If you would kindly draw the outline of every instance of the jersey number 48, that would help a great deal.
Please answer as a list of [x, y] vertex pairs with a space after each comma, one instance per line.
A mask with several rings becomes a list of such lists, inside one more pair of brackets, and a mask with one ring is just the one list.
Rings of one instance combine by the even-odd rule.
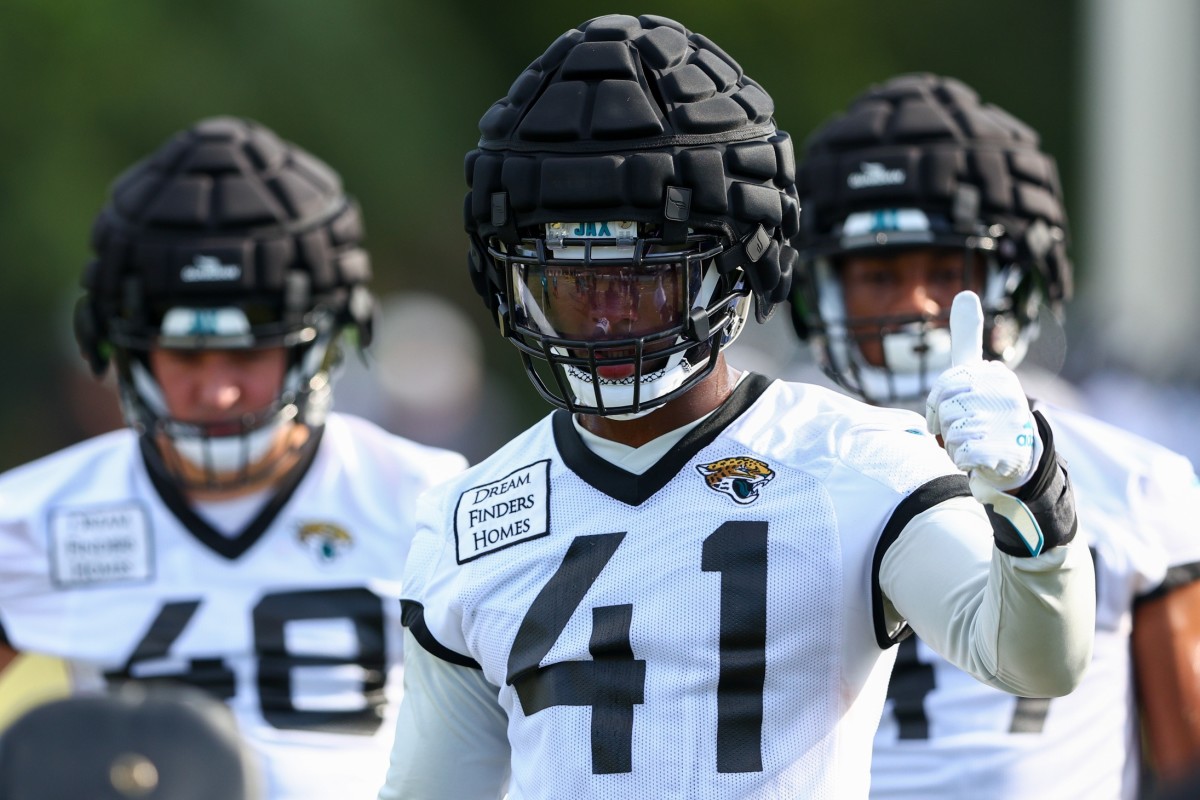
[[[382, 599], [364, 587], [268, 593], [252, 609], [255, 660], [257, 668], [256, 689], [264, 719], [275, 728], [364, 735], [373, 735], [380, 726], [386, 666]], [[236, 693], [235, 673], [222, 658], [191, 658], [185, 672], [153, 673], [148, 662], [169, 659], [172, 647], [201, 605], [201, 600], [166, 602], [123, 667], [104, 676], [111, 682], [133, 680], [167, 680], [192, 684], [225, 701]], [[316, 710], [296, 708], [292, 672], [303, 667], [336, 667], [351, 664], [361, 669], [363, 706], [345, 710]], [[359, 649], [355, 657], [288, 652], [284, 628], [289, 622], [340, 618], [351, 621]]]

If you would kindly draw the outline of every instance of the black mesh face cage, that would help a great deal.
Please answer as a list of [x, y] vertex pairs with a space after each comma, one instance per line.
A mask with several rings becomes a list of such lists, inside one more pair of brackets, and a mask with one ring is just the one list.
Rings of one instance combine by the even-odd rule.
[[652, 227], [662, 241], [681, 245], [692, 235], [714, 236], [724, 244], [714, 259], [724, 276], [738, 274], [754, 297], [757, 318], [764, 321], [788, 295], [795, 255], [789, 242], [800, 226], [790, 137], [774, 127], [772, 99], [711, 41], [663, 17], [610, 15], [592, 20], [562, 35], [518, 77], [505, 97], [495, 103], [480, 121], [480, 145], [466, 157], [465, 227], [470, 240], [470, 272], [474, 285], [504, 331], [513, 331], [507, 270], [492, 254], [510, 251], [546, 223], [624, 220]]
[[[823, 258], [836, 265], [839, 256], [868, 249], [931, 246], [977, 251], [995, 266], [996, 290], [984, 299], [989, 331], [1004, 331], [1003, 341], [1030, 335], [1042, 303], [1058, 314], [1072, 292], [1072, 268], [1067, 253], [1067, 225], [1056, 162], [1040, 150], [1037, 132], [999, 107], [981, 102], [973, 89], [954, 79], [925, 74], [898, 76], [861, 94], [845, 111], [816, 130], [807, 140], [805, 155], [797, 170], [797, 186], [804, 213], [795, 243], [800, 253], [800, 275], [792, 292], [793, 320], [800, 338], [825, 337], [827, 321], [822, 318], [818, 261]], [[917, 209], [930, 220], [927, 232], [874, 231], [864, 235], [848, 229], [847, 221], [866, 212], [888, 212]]]

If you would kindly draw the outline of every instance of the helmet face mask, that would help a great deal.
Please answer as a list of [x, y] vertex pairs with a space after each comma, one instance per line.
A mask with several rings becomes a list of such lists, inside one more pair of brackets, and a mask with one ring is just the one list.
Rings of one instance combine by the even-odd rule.
[[789, 241], [800, 225], [790, 138], [774, 126], [772, 100], [709, 40], [664, 17], [610, 15], [593, 19], [564, 34], [513, 83], [508, 96], [494, 104], [480, 121], [481, 140], [466, 160], [469, 189], [464, 208], [472, 282], [505, 336], [519, 351], [528, 377], [545, 400], [574, 412], [620, 418], [640, 416], [684, 394], [714, 370], [722, 349], [739, 333], [752, 305], [760, 323], [787, 297], [795, 255]]
[[[968, 289], [977, 293], [985, 310], [984, 348], [988, 357], [1018, 364], [1036, 330], [1036, 321], [1014, 325], [1010, 286], [1015, 270], [1000, 266], [993, 252], [965, 248], [923, 247], [893, 247], [846, 253], [836, 258], [818, 256], [810, 266], [815, 294], [810, 312], [798, 291], [793, 298], [793, 314], [806, 316], [805, 326], [828, 376], [844, 388], [874, 404], [911, 407], [920, 411], [934, 380], [950, 366], [949, 310], [955, 294]], [[911, 299], [915, 286], [929, 307], [922, 309]]]
[[[904, 254], [915, 252], [955, 263], [960, 276], [954, 289], [973, 289], [980, 297], [985, 319], [984, 356], [1017, 367], [1038, 332], [1038, 316], [1044, 307], [1056, 314], [1071, 293], [1071, 266], [1066, 254], [1066, 224], [1055, 162], [1038, 149], [1037, 133], [1001, 109], [981, 102], [972, 89], [953, 79], [924, 74], [902, 75], [861, 94], [847, 110], [812, 133], [797, 177], [805, 214], [796, 244], [800, 252], [800, 278], [792, 295], [792, 320], [800, 338], [813, 341], [823, 370], [837, 383], [870, 403], [921, 408], [933, 381], [949, 366], [948, 312], [952, 294], [943, 297], [937, 315], [914, 311], [904, 318], [884, 311], [848, 313], [846, 291], [869, 292], [872, 287], [844, 271], [844, 264], [867, 256], [895, 262], [897, 271], [917, 268]], [[901, 279], [914, 280], [913, 274], [896, 273]], [[882, 297], [874, 308], [888, 308]]]
[[[283, 474], [302, 457], [313, 430], [321, 425], [331, 406], [334, 369], [340, 358], [332, 315], [326, 311], [315, 311], [301, 326], [271, 323], [255, 326], [245, 325], [246, 315], [237, 307], [195, 308], [174, 307], [167, 312], [157, 335], [130, 337], [119, 334], [113, 337], [118, 382], [127, 423], [154, 443], [161, 464], [178, 486], [188, 490], [223, 491], [261, 483]], [[282, 374], [269, 404], [214, 421], [197, 421], [174, 416], [168, 406], [167, 393], [152, 366], [152, 350], [186, 353], [220, 352], [237, 353], [261, 352], [278, 349], [285, 362]]]
[[[357, 205], [343, 192], [339, 176], [324, 163], [252, 121], [223, 117], [204, 120], [174, 137], [119, 178], [93, 229], [94, 258], [82, 280], [87, 293], [76, 308], [76, 337], [98, 377], [114, 362], [126, 422], [141, 434], [147, 462], [182, 489], [223, 492], [267, 485], [307, 463], [332, 402], [332, 380], [340, 359], [339, 336], [348, 326], [358, 330], [360, 347], [369, 344], [374, 301], [365, 285], [371, 275]], [[272, 389], [273, 399], [255, 408], [239, 408], [225, 419], [199, 421], [170, 413], [165, 388], [151, 366], [156, 352], [261, 352], [279, 348], [285, 363], [282, 380]]]
[[[668, 243], [637, 222], [546, 224], [544, 236], [537, 230], [511, 250], [498, 242], [488, 254], [507, 268], [507, 296], [512, 299], [503, 324], [506, 337], [517, 347], [538, 391], [551, 402], [576, 412], [620, 417], [637, 416], [678, 395], [712, 371], [718, 353], [741, 331], [749, 291], [736, 288], [736, 276], [722, 277], [713, 261], [723, 249], [720, 237], [691, 233], [683, 243]], [[606, 236], [610, 228], [626, 232], [622, 239]], [[577, 235], [555, 236], [563, 228]]]

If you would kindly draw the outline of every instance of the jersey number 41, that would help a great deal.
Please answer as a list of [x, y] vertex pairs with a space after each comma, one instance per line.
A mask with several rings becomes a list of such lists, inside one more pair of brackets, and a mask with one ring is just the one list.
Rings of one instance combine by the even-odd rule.
[[[630, 642], [632, 604], [593, 607], [589, 647], [591, 661], [569, 661], [540, 666], [582, 600], [627, 534], [621, 532], [577, 537], [569, 547], [558, 570], [542, 588], [519, 626], [508, 661], [506, 682], [515, 688], [525, 714], [532, 715], [552, 706], [591, 706], [591, 751], [593, 774], [623, 773], [632, 771], [633, 706], [644, 702], [645, 660], [635, 659]], [[703, 541], [701, 571], [721, 573], [716, 742], [718, 772], [762, 772], [763, 689], [765, 676], [767, 559], [767, 522], [741, 521], [725, 523]]]

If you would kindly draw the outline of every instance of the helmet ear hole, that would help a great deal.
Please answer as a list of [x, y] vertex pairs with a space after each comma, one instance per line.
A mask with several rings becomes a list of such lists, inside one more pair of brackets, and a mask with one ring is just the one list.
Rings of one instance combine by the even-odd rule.
[[86, 295], [79, 298], [74, 306], [73, 319], [74, 334], [82, 355], [97, 378], [102, 377], [107, 370], [109, 360], [106, 352], [107, 348], [101, 338], [94, 306]]

